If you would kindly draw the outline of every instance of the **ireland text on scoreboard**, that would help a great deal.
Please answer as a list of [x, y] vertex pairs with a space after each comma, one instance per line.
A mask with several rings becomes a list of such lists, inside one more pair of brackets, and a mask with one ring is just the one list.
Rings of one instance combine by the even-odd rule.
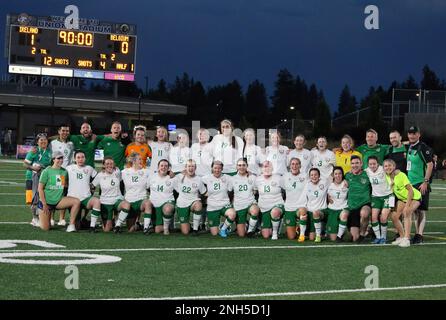
[[10, 14], [8, 18], [9, 26], [9, 72], [26, 74], [115, 80], [134, 81], [135, 75], [136, 45], [136, 26], [124, 23], [113, 23], [101, 22], [92, 19], [83, 21], [79, 25], [79, 29], [66, 29], [61, 17], [54, 16], [46, 17]]

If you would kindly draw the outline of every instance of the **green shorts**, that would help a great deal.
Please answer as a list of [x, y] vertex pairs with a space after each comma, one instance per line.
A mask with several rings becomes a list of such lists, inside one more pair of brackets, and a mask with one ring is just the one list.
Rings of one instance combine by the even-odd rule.
[[252, 206], [252, 205], [244, 209], [236, 211], [236, 224], [245, 224], [247, 221], [247, 216]]
[[387, 196], [380, 197], [376, 197], [372, 196], [371, 199], [371, 205], [372, 209], [386, 209], [390, 208], [389, 203], [389, 199], [391, 195], [387, 195]]
[[111, 205], [101, 204], [101, 216], [103, 221], [112, 220], [113, 218], [114, 212], [118, 212], [119, 205], [120, 205], [123, 200], [118, 200], [113, 204]]
[[220, 224], [220, 217], [225, 215], [226, 211], [229, 209], [233, 208], [232, 204], [229, 204], [218, 210], [212, 211], [207, 211], [207, 215], [208, 219], [209, 227], [218, 227]]
[[174, 207], [175, 209], [175, 202], [173, 201], [168, 201], [164, 203], [159, 207], [155, 207], [155, 217], [152, 217], [153, 220], [154, 218], [155, 223], [154, 225], [156, 226], [163, 225], [163, 215], [164, 217], [163, 208], [166, 204], [172, 204]]
[[81, 211], [83, 209], [87, 209], [88, 202], [89, 202], [92, 197], [93, 199], [93, 196], [90, 196], [81, 201], [81, 209], [80, 207]]
[[[314, 223], [313, 212], [309, 211], [307, 211], [307, 229], [308, 229], [310, 233], [314, 233], [316, 231]], [[324, 213], [326, 209], [322, 210], [320, 210], [322, 214], [320, 218], [321, 222], [324, 218]]]
[[130, 208], [128, 216], [128, 219], [130, 219], [138, 217], [141, 211], [141, 206], [144, 200], [137, 200], [139, 201], [131, 202], [130, 204]]
[[177, 207], [176, 209], [180, 224], [189, 223], [190, 219], [190, 215], [192, 204], [190, 206], [182, 208], [181, 207]]
[[284, 223], [286, 227], [296, 227], [297, 223], [297, 214], [298, 210], [294, 210], [296, 211], [285, 211], [284, 218]]
[[335, 210], [327, 208], [323, 210], [324, 214], [328, 217], [327, 218], [326, 230], [328, 234], [337, 234], [339, 225], [340, 217], [339, 219], [341, 212], [344, 210]]
[[283, 215], [284, 211], [285, 213], [284, 205], [277, 205], [272, 208], [272, 209], [265, 212], [262, 212], [262, 217], [261, 228], [264, 229], [271, 229], [272, 227], [271, 211], [275, 208], [277, 208], [281, 210]]

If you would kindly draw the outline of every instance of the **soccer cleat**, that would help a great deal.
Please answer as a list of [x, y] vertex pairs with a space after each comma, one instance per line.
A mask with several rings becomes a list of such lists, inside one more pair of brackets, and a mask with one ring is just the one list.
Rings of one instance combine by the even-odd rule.
[[117, 234], [122, 233], [121, 227], [119, 226], [115, 226], [113, 230], [113, 232]]
[[40, 222], [38, 218], [36, 217], [34, 217], [31, 222], [31, 225], [35, 227], [40, 227]]
[[314, 242], [316, 243], [320, 243], [321, 241], [321, 236], [316, 236]]
[[145, 236], [146, 235], [149, 235], [150, 234], [149, 230], [150, 232], [150, 228], [144, 228], [143, 232]]
[[364, 242], [365, 236], [360, 235], [356, 241], [355, 242], [355, 243], [360, 244]]
[[76, 230], [76, 228], [74, 224], [69, 224], [66, 230], [66, 232], [75, 232]]
[[246, 236], [249, 238], [252, 238], [255, 234], [255, 230], [247, 232]]
[[403, 237], [399, 237], [397, 238], [390, 244], [394, 245], [398, 245], [403, 241]]
[[343, 243], [344, 242], [342, 238], [338, 237], [336, 237], [336, 243]]
[[411, 241], [412, 244], [422, 244], [423, 242], [423, 236], [419, 234], [415, 234]]
[[199, 235], [199, 231], [197, 230], [192, 230], [191, 233], [191, 235], [195, 237]]
[[277, 234], [273, 234], [271, 240], [278, 240], [278, 235]]
[[386, 239], [385, 238], [381, 238], [379, 244], [386, 244]]
[[305, 240], [305, 236], [304, 235], [300, 235], [297, 241], [300, 243], [303, 243]]
[[55, 222], [52, 218], [50, 221], [50, 225], [53, 226], [55, 225]]
[[90, 227], [89, 232], [92, 233], [97, 233], [97, 231], [96, 227]]
[[410, 247], [410, 240], [407, 238], [403, 238], [399, 244], [397, 245], [400, 247]]
[[226, 238], [227, 237], [227, 233], [226, 230], [224, 230], [220, 229], [219, 234], [221, 237]]
[[64, 220], [59, 220], [57, 224], [59, 226], [66, 226], [66, 221]]
[[376, 238], [370, 243], [375, 244], [380, 244], [381, 240], [380, 238]]
[[164, 229], [163, 232], [164, 235], [169, 235], [170, 233], [169, 229]]

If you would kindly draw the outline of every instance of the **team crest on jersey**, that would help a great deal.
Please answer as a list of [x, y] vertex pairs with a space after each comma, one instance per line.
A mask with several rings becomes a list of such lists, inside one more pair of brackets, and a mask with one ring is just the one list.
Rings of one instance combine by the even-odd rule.
[[145, 151], [144, 148], [141, 148], [140, 151], [142, 153]]
[[323, 185], [322, 183], [320, 186], [319, 184], [319, 189], [323, 190], [325, 187], [324, 183]]
[[107, 146], [110, 146], [110, 143], [108, 141]]
[[305, 181], [305, 178], [301, 177], [300, 179], [299, 177], [299, 182], [301, 182], [301, 183]]
[[366, 184], [368, 180], [363, 178], [362, 177], [360, 181], [362, 184]]
[[83, 168], [83, 172], [84, 174], [88, 174], [88, 170], [86, 167], [84, 170]]
[[195, 183], [193, 183], [192, 186], [193, 188], [197, 188], [199, 186]]
[[276, 185], [277, 187], [277, 183], [273, 181], [271, 184], [271, 186], [275, 187]]
[[164, 149], [166, 152], [169, 151], [169, 146], [165, 146]]
[[281, 149], [279, 151], [280, 154], [283, 154], [285, 150]]
[[170, 187], [171, 186], [171, 182], [169, 181], [167, 181], [166, 184], [166, 186]]
[[138, 170], [138, 175], [141, 176], [145, 173], [141, 170], [139, 172]]

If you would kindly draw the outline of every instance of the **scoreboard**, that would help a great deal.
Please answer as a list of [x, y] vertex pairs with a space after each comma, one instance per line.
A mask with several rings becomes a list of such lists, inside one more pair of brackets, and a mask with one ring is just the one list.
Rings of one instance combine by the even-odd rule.
[[22, 14], [20, 15], [8, 15], [9, 29], [9, 46], [8, 50], [9, 68], [10, 73], [86, 78], [112, 80], [134, 81], [135, 75], [136, 43], [136, 26], [123, 23], [106, 23], [91, 19], [82, 21], [79, 25], [79, 29], [66, 29], [63, 21], [64, 17], [39, 17]]

